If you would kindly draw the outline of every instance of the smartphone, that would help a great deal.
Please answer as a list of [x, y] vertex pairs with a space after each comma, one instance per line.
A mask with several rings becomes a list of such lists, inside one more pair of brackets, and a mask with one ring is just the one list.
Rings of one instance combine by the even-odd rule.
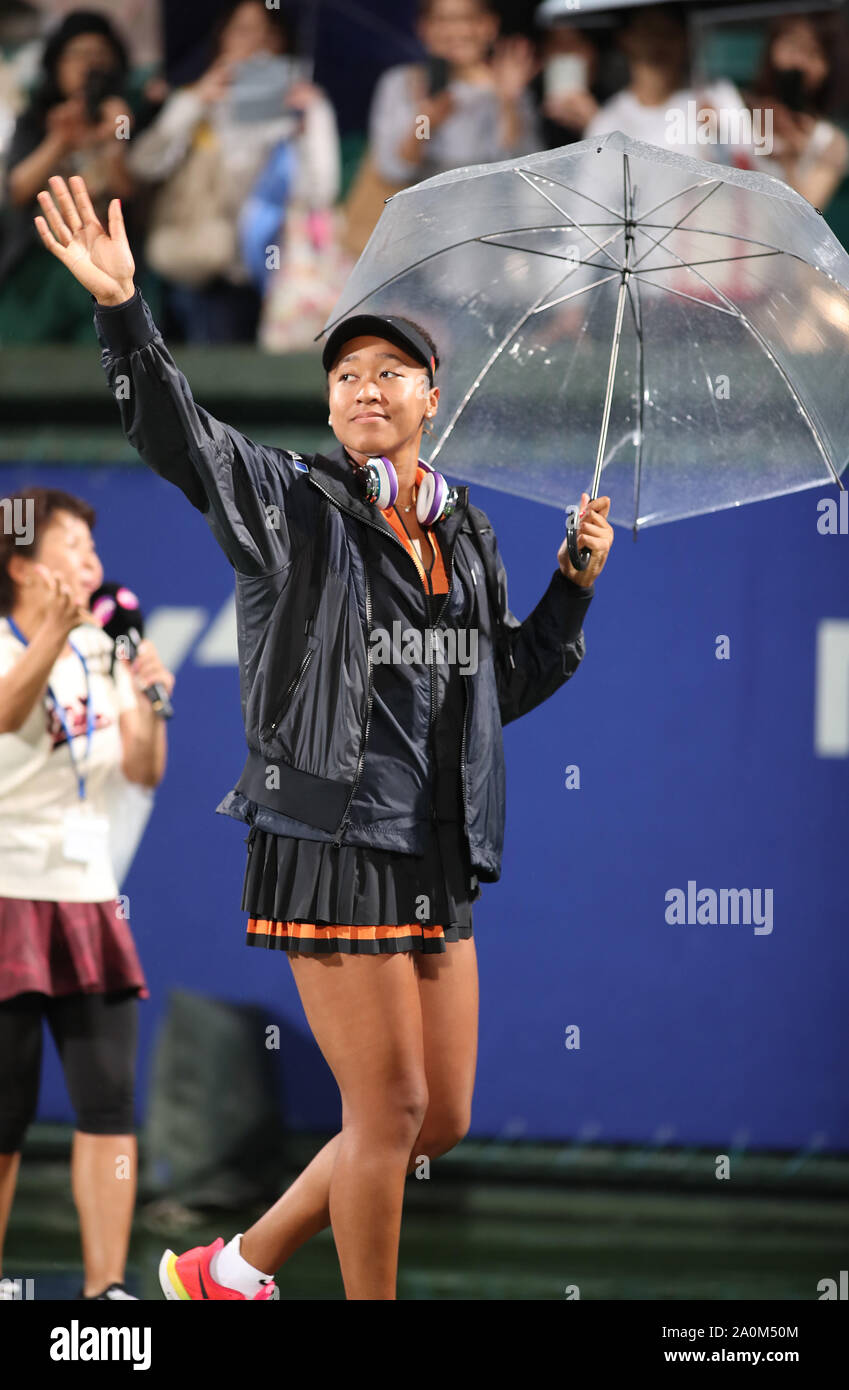
[[557, 54], [548, 60], [544, 69], [544, 98], [556, 97], [587, 89], [587, 61], [583, 56], [576, 54]]
[[427, 61], [428, 95], [432, 97], [442, 92], [448, 85], [450, 77], [450, 67], [447, 59], [431, 56]]
[[808, 105], [804, 85], [804, 73], [799, 69], [784, 69], [777, 72], [776, 85], [776, 94], [780, 102], [790, 110], [797, 112], [804, 112]]
[[235, 65], [228, 95], [233, 119], [238, 122], [258, 122], [276, 119], [288, 111], [286, 100], [288, 89], [300, 76], [300, 68], [298, 60], [288, 56], [282, 57], [259, 54]]
[[101, 105], [109, 97], [116, 96], [124, 99], [126, 94], [123, 74], [119, 68], [107, 69], [95, 68], [88, 73], [84, 85], [84, 99], [86, 118], [91, 125], [98, 124]]

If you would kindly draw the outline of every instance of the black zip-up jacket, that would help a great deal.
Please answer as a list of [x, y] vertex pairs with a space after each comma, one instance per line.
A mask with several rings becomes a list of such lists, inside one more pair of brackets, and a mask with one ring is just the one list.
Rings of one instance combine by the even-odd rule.
[[[464, 697], [460, 761], [461, 802], [472, 865], [482, 882], [500, 877], [505, 815], [505, 770], [501, 727], [540, 705], [573, 675], [584, 655], [583, 620], [593, 595], [556, 570], [534, 611], [521, 624], [508, 609], [506, 576], [492, 527], [484, 513], [469, 504], [467, 487], [460, 488], [458, 508], [435, 526], [450, 591], [428, 602], [415, 564], [378, 509], [366, 503], [345, 450], [303, 457], [281, 448], [256, 444], [197, 406], [138, 291], [127, 304], [94, 309], [102, 362], [129, 441], [154, 471], [177, 486], [202, 514], [235, 571], [241, 703], [249, 755], [237, 784], [216, 809], [275, 833], [417, 855], [424, 852], [429, 821], [435, 818], [433, 776], [441, 754], [431, 738], [443, 663], [432, 659], [410, 665], [390, 713], [406, 734], [402, 751], [369, 747], [369, 730], [374, 690], [374, 592], [378, 584], [384, 614], [393, 593], [406, 628], [411, 611], [421, 614], [422, 626], [444, 629], [467, 623], [477, 634], [477, 668], [461, 675]], [[492, 637], [498, 635], [470, 513], [474, 514], [496, 586], [508, 659], [497, 660]]]

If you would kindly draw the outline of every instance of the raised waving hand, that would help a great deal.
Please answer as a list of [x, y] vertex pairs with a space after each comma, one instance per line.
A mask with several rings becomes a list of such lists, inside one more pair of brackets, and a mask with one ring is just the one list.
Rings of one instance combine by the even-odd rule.
[[35, 225], [44, 245], [102, 305], [116, 305], [132, 298], [135, 292], [133, 277], [135, 265], [127, 237], [119, 199], [113, 198], [108, 205], [108, 231], [104, 228], [95, 213], [84, 179], [74, 174], [67, 185], [63, 178], [55, 175], [48, 180], [51, 192], [39, 191], [38, 202], [44, 215], [34, 217]]

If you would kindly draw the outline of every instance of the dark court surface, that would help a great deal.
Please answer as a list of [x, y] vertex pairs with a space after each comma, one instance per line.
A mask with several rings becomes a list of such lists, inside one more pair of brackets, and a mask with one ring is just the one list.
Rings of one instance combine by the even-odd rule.
[[[582, 1300], [818, 1300], [818, 1281], [838, 1278], [849, 1253], [849, 1160], [842, 1156], [738, 1155], [729, 1182], [714, 1179], [714, 1155], [696, 1152], [466, 1143], [433, 1164], [428, 1180], [408, 1179], [401, 1242], [398, 1296], [400, 1300], [565, 1300], [576, 1285]], [[25, 1150], [4, 1260], [4, 1275], [31, 1279], [36, 1300], [74, 1300], [82, 1275], [76, 1214], [71, 1198], [68, 1156], [69, 1131], [39, 1126]], [[144, 1189], [140, 1190], [125, 1283], [138, 1298], [161, 1300], [156, 1267], [166, 1245], [179, 1251], [245, 1230], [273, 1198], [236, 1209], [202, 1210]], [[344, 1298], [331, 1232], [326, 1230], [302, 1247], [276, 1276], [282, 1299], [308, 1300]], [[328, 1136], [297, 1135], [288, 1140], [288, 1164], [278, 1187], [283, 1192]]]

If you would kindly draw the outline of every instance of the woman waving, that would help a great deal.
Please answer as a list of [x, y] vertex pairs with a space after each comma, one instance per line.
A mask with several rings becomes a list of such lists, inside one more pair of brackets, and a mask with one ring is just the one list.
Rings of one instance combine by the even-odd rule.
[[541, 601], [521, 624], [508, 609], [505, 572], [487, 516], [419, 459], [422, 432], [438, 408], [438, 351], [425, 328], [401, 316], [358, 315], [337, 326], [324, 348], [330, 423], [340, 447], [311, 457], [253, 442], [196, 405], [132, 280], [134, 266], [116, 201], [110, 207], [108, 232], [96, 220], [82, 180], [54, 180], [41, 198], [41, 239], [96, 297], [95, 321], [108, 380], [116, 391], [126, 435], [148, 465], [179, 488], [207, 522], [235, 572], [246, 761], [237, 783], [217, 809], [251, 826], [242, 904], [249, 913], [248, 943], [285, 952], [310, 1026], [341, 1091], [342, 1127], [273, 1207], [246, 1233], [183, 1253], [165, 1252], [159, 1275], [167, 1298], [265, 1299], [276, 1295], [272, 1276], [304, 1240], [331, 1224], [348, 1299], [394, 1299], [405, 1175], [458, 1143], [468, 1128], [476, 1062], [478, 985], [471, 908], [482, 883], [500, 878], [506, 789], [501, 726], [533, 709], [571, 678], [584, 655], [583, 621], [612, 540], [607, 498], [584, 502], [578, 541], [593, 553], [586, 571], [573, 571], [563, 542]]

